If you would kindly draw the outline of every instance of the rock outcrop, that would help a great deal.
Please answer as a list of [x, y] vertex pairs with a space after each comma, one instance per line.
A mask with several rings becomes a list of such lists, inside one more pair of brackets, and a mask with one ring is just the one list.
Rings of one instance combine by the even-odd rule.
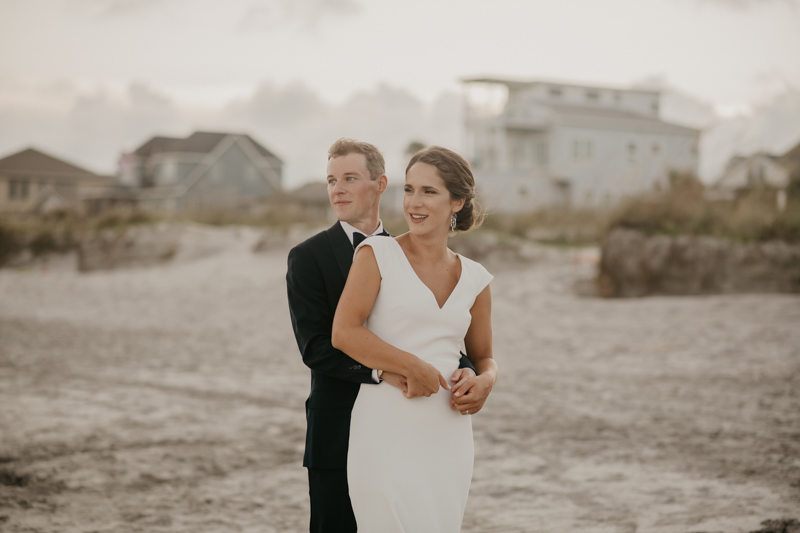
[[603, 244], [597, 287], [599, 295], [607, 297], [634, 297], [655, 294], [681, 295], [760, 292], [758, 293], [800, 293], [800, 244], [777, 241], [743, 243], [706, 236], [670, 236], [662, 235], [648, 236], [637, 230], [613, 229]]

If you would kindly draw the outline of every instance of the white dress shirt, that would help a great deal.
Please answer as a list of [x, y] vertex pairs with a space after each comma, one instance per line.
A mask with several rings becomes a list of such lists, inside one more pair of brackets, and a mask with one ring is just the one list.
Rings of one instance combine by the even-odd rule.
[[[353, 243], [353, 234], [356, 232], [364, 234], [365, 233], [350, 224], [343, 221], [339, 221], [340, 225], [344, 230], [352, 246]], [[370, 234], [366, 235], [367, 237], [379, 234], [383, 232], [383, 228], [382, 221], [379, 220], [378, 228]]]

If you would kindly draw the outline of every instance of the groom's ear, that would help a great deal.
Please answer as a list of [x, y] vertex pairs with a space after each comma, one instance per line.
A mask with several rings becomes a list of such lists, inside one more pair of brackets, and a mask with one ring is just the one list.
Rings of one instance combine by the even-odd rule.
[[388, 180], [387, 176], [384, 174], [377, 178], [378, 183], [378, 187], [377, 190], [378, 194], [381, 194], [387, 189], [388, 185]]

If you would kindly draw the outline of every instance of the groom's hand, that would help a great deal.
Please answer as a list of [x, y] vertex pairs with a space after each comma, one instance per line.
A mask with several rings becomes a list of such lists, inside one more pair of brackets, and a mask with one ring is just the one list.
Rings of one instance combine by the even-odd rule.
[[407, 378], [407, 391], [403, 394], [408, 398], [423, 396], [428, 397], [438, 392], [440, 387], [450, 390], [450, 387], [445, 379], [437, 369], [432, 365], [417, 358], [416, 363], [411, 366]]
[[404, 394], [408, 392], [408, 384], [407, 379], [402, 375], [397, 373], [385, 371], [381, 375], [381, 379], [391, 385], [401, 390]]
[[[462, 415], [469, 414], [475, 414], [481, 410], [487, 398], [493, 387], [494, 382], [491, 377], [487, 375], [479, 376], [474, 376], [470, 370], [466, 378], [460, 377], [459, 381], [454, 384], [451, 390], [451, 409], [459, 411]], [[453, 382], [456, 378], [456, 374], [453, 375]], [[458, 369], [457, 373], [466, 369]]]

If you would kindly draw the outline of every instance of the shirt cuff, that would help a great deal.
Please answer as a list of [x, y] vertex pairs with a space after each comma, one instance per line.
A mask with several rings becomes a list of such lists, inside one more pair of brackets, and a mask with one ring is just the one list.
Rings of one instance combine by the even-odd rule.
[[378, 371], [377, 369], [373, 369], [372, 372], [372, 380], [376, 383], [380, 383], [383, 381], [382, 380], [378, 378]]

